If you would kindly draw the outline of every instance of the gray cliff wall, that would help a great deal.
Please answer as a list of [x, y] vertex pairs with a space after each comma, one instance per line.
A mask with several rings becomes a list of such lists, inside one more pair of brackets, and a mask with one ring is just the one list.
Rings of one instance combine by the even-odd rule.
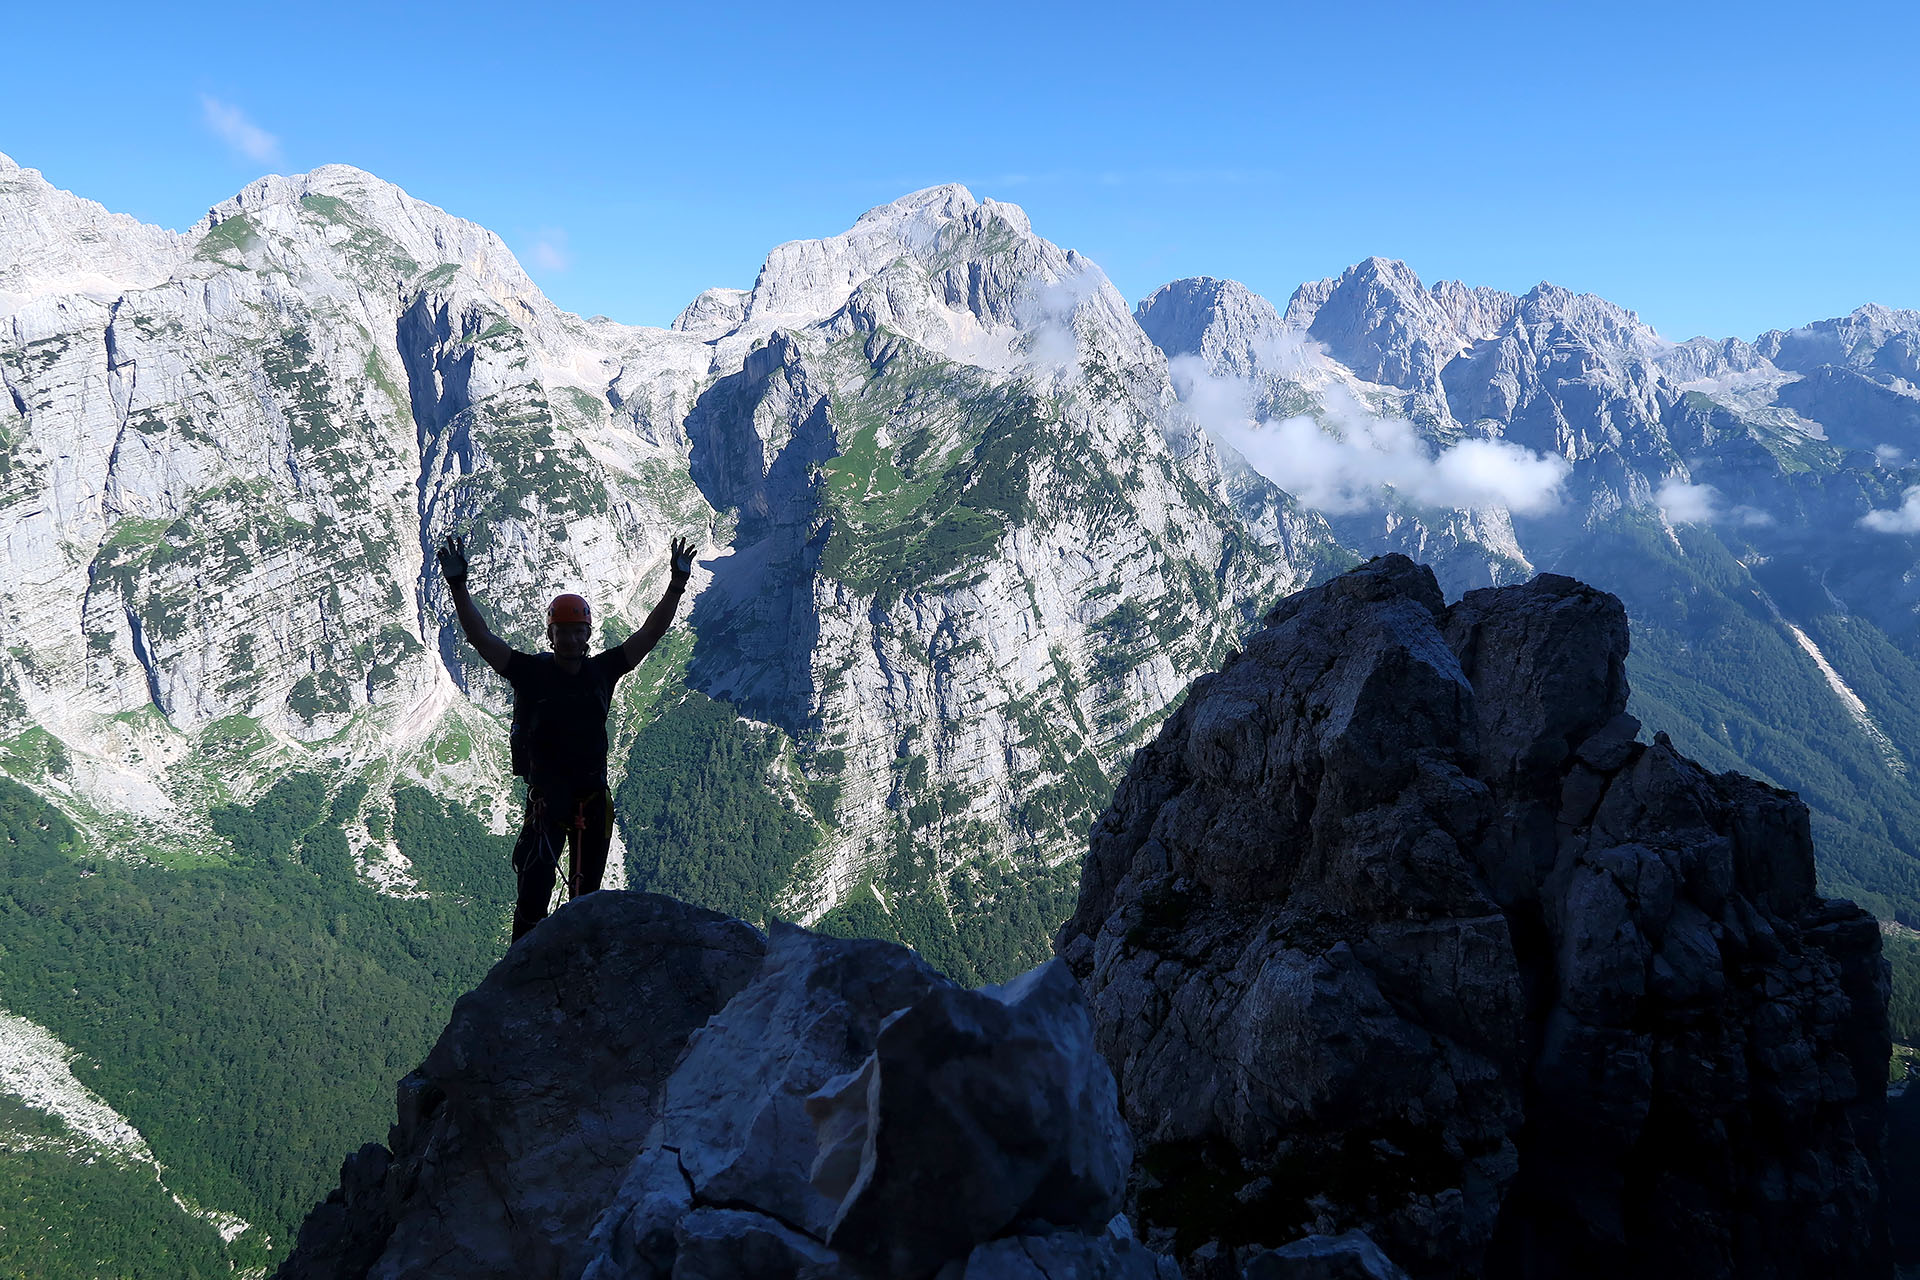
[[1094, 833], [1078, 906], [1056, 943], [1083, 982], [1140, 1151], [1139, 1215], [1150, 1242], [1171, 1230], [1189, 1256], [1362, 1227], [1414, 1275], [1793, 1277], [1888, 1274], [1880, 1141], [1888, 1042], [1886, 972], [1873, 919], [1854, 906], [1816, 896], [1807, 811], [1796, 797], [1735, 774], [1710, 775], [1625, 715], [1628, 624], [1618, 599], [1561, 576], [1469, 594], [1449, 609], [1428, 569], [1390, 555], [1284, 602], [1220, 673], [1204, 676], [1132, 768]]

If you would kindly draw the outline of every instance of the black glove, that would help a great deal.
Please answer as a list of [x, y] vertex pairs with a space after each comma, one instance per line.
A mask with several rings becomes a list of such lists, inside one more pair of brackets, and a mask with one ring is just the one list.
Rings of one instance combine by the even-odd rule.
[[469, 564], [463, 537], [450, 534], [436, 553], [436, 558], [444, 578], [450, 586], [465, 586], [469, 575]]

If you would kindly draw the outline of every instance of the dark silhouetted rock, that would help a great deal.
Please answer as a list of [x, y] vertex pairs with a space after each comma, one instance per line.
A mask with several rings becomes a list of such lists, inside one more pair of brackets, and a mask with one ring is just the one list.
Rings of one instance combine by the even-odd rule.
[[403, 1082], [391, 1151], [371, 1146], [348, 1160], [341, 1189], [312, 1215], [281, 1274], [290, 1277], [515, 1277], [519, 1280], [854, 1280], [929, 1277], [949, 1264], [978, 1279], [1032, 1274], [1170, 1280], [1144, 1245], [1107, 1229], [1123, 1197], [1133, 1148], [1078, 985], [1057, 959], [1000, 989], [965, 991], [892, 943], [828, 938], [776, 922], [767, 938], [746, 924], [652, 895], [601, 892], [571, 903], [523, 939], [468, 998], [423, 1068]]
[[756, 929], [718, 914], [652, 894], [591, 894], [552, 916], [498, 962], [481, 985], [457, 1002], [450, 1024], [420, 1070], [403, 1082], [390, 1160], [376, 1189], [356, 1173], [379, 1162], [366, 1149], [349, 1160], [337, 1198], [355, 1234], [350, 1252], [328, 1246], [322, 1219], [309, 1219], [281, 1277], [335, 1276], [509, 1278], [579, 1274], [588, 1232], [655, 1125], [662, 1088], [691, 1034], [721, 1009], [758, 970], [766, 944]]
[[1056, 943], [1082, 979], [1142, 1152], [1138, 1213], [1150, 1240], [1172, 1226], [1187, 1253], [1211, 1239], [1235, 1246], [1362, 1228], [1414, 1276], [1815, 1276], [1887, 1274], [1879, 1143], [1887, 1051], [1886, 977], [1873, 920], [1853, 906], [1816, 897], [1806, 809], [1793, 796], [1736, 775], [1711, 776], [1626, 716], [1627, 623], [1617, 599], [1561, 576], [1470, 594], [1448, 609], [1429, 571], [1391, 555], [1284, 602], [1221, 673], [1204, 676], [1130, 771], [1094, 834], [1077, 909]]

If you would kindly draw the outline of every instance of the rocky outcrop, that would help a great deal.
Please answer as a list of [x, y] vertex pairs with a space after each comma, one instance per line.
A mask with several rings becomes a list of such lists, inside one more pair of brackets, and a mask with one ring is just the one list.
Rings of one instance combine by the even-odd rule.
[[685, 1041], [743, 989], [761, 966], [766, 942], [751, 926], [664, 898], [611, 892], [591, 896], [542, 924], [537, 945], [514, 946], [480, 986], [457, 1002], [450, 1025], [421, 1068], [401, 1082], [389, 1149], [370, 1144], [347, 1159], [340, 1189], [310, 1217], [282, 1276], [578, 1274], [585, 1238], [662, 1110], [662, 1094]]
[[1469, 594], [1449, 609], [1428, 570], [1391, 555], [1284, 602], [1220, 673], [1204, 676], [1132, 768], [1094, 834], [1077, 909], [1056, 942], [1084, 983], [1142, 1153], [1137, 1213], [1147, 1235], [1212, 1259], [1360, 1227], [1415, 1276], [1807, 1276], [1886, 1273], [1880, 1142], [1887, 1042], [1885, 969], [1873, 920], [1853, 905], [1816, 896], [1807, 812], [1795, 797], [1738, 775], [1710, 775], [1625, 715], [1627, 622], [1617, 599], [1562, 576]]
[[1092, 1022], [1064, 962], [1051, 961], [1001, 989], [962, 990], [897, 945], [835, 940], [776, 923], [769, 938], [746, 925], [663, 897], [608, 891], [569, 904], [522, 941], [456, 1009], [452, 1023], [421, 1069], [403, 1081], [389, 1148], [371, 1145], [347, 1159], [340, 1188], [309, 1217], [281, 1278], [583, 1277], [587, 1280], [915, 1277], [980, 1280], [1076, 1276], [1155, 1280], [1174, 1274], [1116, 1221], [1133, 1151], [1110, 1073], [1092, 1045]]

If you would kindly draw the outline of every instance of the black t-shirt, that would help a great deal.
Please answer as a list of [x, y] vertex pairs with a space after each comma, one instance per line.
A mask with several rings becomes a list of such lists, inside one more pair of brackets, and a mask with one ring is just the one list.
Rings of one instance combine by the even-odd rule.
[[634, 667], [622, 648], [616, 647], [584, 659], [573, 676], [561, 669], [551, 653], [531, 654], [512, 650], [504, 675], [514, 689], [514, 770], [532, 784], [574, 791], [606, 786], [607, 720], [615, 683]]

